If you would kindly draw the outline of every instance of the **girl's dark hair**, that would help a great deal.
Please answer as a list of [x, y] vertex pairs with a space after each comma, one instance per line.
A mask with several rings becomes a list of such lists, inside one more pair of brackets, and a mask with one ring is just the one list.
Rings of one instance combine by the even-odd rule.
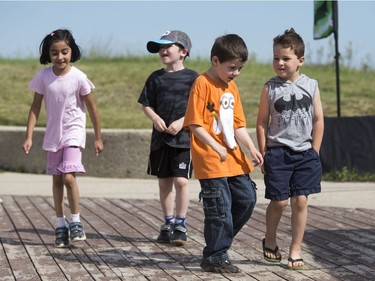
[[234, 59], [240, 59], [244, 62], [246, 62], [248, 58], [248, 50], [246, 45], [243, 39], [239, 36], [235, 34], [228, 34], [217, 38], [214, 43], [211, 50], [211, 60], [213, 56], [217, 56], [221, 63]]
[[305, 47], [304, 42], [300, 35], [299, 34], [295, 32], [294, 28], [290, 28], [289, 30], [285, 30], [285, 32], [281, 35], [276, 36], [273, 40], [273, 46], [277, 45], [281, 45], [285, 48], [289, 48], [294, 51], [294, 52], [298, 58], [300, 58], [304, 56]]
[[39, 49], [41, 55], [40, 58], [40, 63], [45, 65], [51, 62], [50, 55], [49, 51], [52, 44], [57, 41], [65, 41], [67, 45], [71, 48], [72, 53], [71, 58], [71, 62], [73, 62], [78, 61], [81, 57], [81, 52], [80, 48], [76, 43], [70, 31], [65, 29], [59, 29], [54, 31], [47, 35], [46, 36], [41, 43]]

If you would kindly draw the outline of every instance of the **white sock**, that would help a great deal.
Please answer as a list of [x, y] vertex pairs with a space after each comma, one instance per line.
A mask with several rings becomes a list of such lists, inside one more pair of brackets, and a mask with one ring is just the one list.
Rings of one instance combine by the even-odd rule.
[[56, 228], [62, 227], [66, 227], [67, 225], [66, 221], [65, 220], [65, 216], [61, 217], [57, 217], [56, 220]]
[[71, 222], [80, 222], [80, 214], [78, 213], [76, 214], [71, 214], [70, 216]]

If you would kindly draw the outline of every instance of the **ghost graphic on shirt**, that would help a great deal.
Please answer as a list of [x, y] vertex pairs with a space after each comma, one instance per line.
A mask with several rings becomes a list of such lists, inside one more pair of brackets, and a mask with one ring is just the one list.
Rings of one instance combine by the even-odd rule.
[[233, 94], [229, 93], [225, 93], [221, 96], [220, 105], [220, 110], [218, 118], [214, 118], [214, 131], [217, 135], [223, 132], [225, 141], [230, 149], [235, 149], [237, 145], [236, 144], [234, 133], [234, 116], [233, 112], [234, 108], [234, 102], [235, 102]]

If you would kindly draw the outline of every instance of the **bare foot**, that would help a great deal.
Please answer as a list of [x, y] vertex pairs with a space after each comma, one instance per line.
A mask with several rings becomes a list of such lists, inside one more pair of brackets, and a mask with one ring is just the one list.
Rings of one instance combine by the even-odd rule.
[[293, 258], [289, 257], [288, 260], [288, 269], [295, 270], [302, 270], [304, 267], [304, 262], [302, 258]]
[[265, 239], [262, 240], [262, 244], [264, 259], [269, 262], [280, 262], [282, 257], [281, 256], [278, 246], [276, 245], [277, 246], [273, 249], [266, 247], [265, 243]]

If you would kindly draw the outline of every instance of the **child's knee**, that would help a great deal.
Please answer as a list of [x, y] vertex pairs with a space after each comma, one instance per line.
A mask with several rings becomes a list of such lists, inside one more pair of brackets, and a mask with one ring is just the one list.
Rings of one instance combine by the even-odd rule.
[[291, 204], [293, 208], [301, 209], [302, 210], [306, 208], [307, 206], [308, 201], [307, 196], [303, 195], [299, 196], [296, 196], [291, 198]]
[[174, 180], [174, 185], [176, 189], [181, 189], [187, 187], [188, 181], [189, 180], [183, 177], [176, 177]]
[[67, 188], [72, 188], [70, 187], [75, 186], [76, 182], [76, 179], [74, 175], [69, 173], [63, 175], [63, 179], [64, 183]]
[[288, 200], [272, 200], [270, 204], [270, 205], [273, 209], [281, 212], [285, 210], [285, 209], [288, 205]]

